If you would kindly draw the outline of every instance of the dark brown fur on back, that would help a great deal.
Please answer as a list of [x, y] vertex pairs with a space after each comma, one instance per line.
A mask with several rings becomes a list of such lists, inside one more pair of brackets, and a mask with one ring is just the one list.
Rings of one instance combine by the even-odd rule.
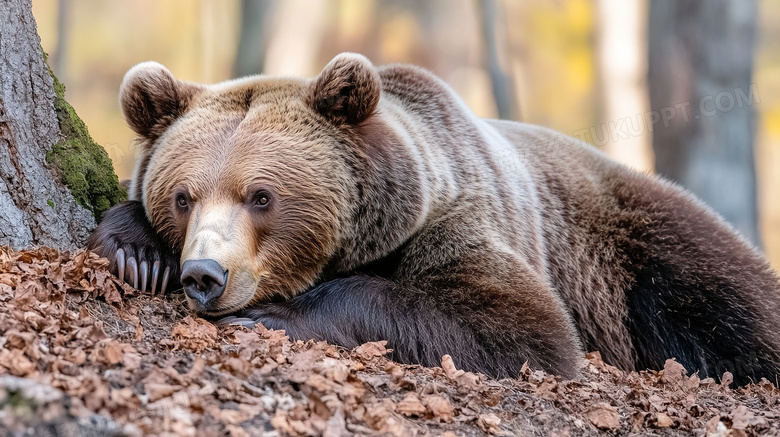
[[540, 144], [532, 166], [546, 210], [545, 238], [551, 261], [551, 277], [574, 319], [586, 350], [599, 350], [608, 362], [625, 369], [662, 368], [665, 360], [673, 357], [690, 369], [704, 375], [719, 377], [729, 370], [739, 384], [779, 375], [780, 349], [777, 333], [780, 310], [780, 281], [765, 259], [715, 213], [687, 192], [669, 182], [632, 171], [592, 152], [589, 147], [571, 142], [552, 141], [556, 147], [550, 147], [550, 130], [499, 122], [517, 142]]

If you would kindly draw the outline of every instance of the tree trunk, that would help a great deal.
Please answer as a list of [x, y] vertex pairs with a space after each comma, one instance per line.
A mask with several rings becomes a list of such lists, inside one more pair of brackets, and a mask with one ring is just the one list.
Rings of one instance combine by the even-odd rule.
[[756, 195], [756, 180], [753, 145], [754, 141], [754, 121], [752, 104], [759, 102], [758, 90], [751, 83], [756, 14], [756, 5], [754, 0], [652, 0], [649, 21], [649, 88], [656, 170], [688, 188], [713, 207], [756, 245], [760, 244]]
[[647, 112], [646, 67], [646, 28], [643, 24], [646, 19], [646, 2], [642, 0], [601, 0], [597, 2], [598, 22], [597, 48], [600, 80], [599, 85], [602, 103], [601, 113], [603, 144], [603, 150], [613, 158], [633, 168], [643, 171], [653, 171], [652, 151], [650, 145], [650, 134], [644, 125], [643, 114]]
[[110, 161], [104, 150], [91, 141], [84, 126], [67, 103], [62, 100], [64, 89], [51, 74], [45, 62], [32, 11], [31, 0], [0, 0], [0, 72], [0, 245], [10, 245], [13, 249], [43, 245], [61, 249], [68, 249], [83, 246], [101, 213], [122, 198]]
[[513, 106], [514, 96], [513, 87], [510, 78], [502, 67], [499, 60], [499, 50], [496, 32], [496, 19], [502, 15], [497, 12], [496, 0], [480, 0], [478, 5], [483, 43], [485, 50], [486, 66], [490, 76], [492, 93], [497, 109], [499, 119], [516, 120], [520, 119], [519, 111]]
[[234, 78], [263, 73], [265, 69], [264, 65], [269, 34], [267, 23], [270, 21], [268, 17], [272, 12], [272, 0], [241, 0], [241, 26], [240, 37], [234, 67]]
[[269, 28], [270, 36], [263, 65], [264, 73], [271, 75], [313, 75], [317, 73], [321, 61], [318, 56], [322, 43], [326, 22], [323, 18], [327, 13], [330, 2], [323, 0], [288, 0], [275, 3]]

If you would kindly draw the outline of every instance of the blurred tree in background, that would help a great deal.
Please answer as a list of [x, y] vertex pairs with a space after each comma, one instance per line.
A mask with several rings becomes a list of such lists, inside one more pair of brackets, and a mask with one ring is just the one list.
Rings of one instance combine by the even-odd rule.
[[68, 82], [67, 71], [65, 68], [67, 53], [67, 48], [69, 45], [69, 38], [71, 33], [69, 28], [70, 24], [71, 0], [58, 0], [57, 15], [57, 44], [53, 52], [54, 56], [50, 59], [51, 68], [60, 73], [59, 79], [64, 83]]
[[272, 12], [272, 0], [241, 0], [240, 34], [234, 66], [233, 73], [235, 77], [241, 77], [249, 75], [262, 73], [264, 69], [267, 43], [269, 37], [268, 22]]
[[479, 9], [480, 13], [481, 28], [484, 44], [486, 63], [486, 68], [489, 72], [493, 98], [496, 104], [498, 118], [520, 120], [520, 112], [516, 107], [513, 96], [513, 84], [505, 69], [500, 63], [500, 49], [497, 39], [501, 36], [497, 35], [496, 22], [500, 17], [498, 14], [496, 0], [479, 0], [480, 5]]
[[598, 20], [596, 28], [596, 37], [598, 68], [599, 113], [602, 123], [600, 132], [593, 133], [589, 139], [612, 157], [640, 171], [653, 171], [653, 166], [649, 130], [643, 115], [647, 110], [647, 58], [646, 54], [647, 40], [647, 0], [598, 0], [596, 5]]
[[754, 103], [760, 98], [752, 85], [757, 6], [753, 0], [652, 0], [649, 17], [649, 84], [651, 108], [659, 113], [660, 121], [653, 131], [656, 170], [661, 174], [687, 187], [726, 218], [754, 244], [760, 246], [754, 147]]

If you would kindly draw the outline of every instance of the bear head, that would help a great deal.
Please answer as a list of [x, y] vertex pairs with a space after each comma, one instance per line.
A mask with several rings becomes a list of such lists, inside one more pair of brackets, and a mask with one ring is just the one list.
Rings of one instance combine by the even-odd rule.
[[[399, 194], [399, 187], [380, 174], [392, 174], [392, 179], [417, 177], [393, 166], [389, 144], [398, 138], [376, 114], [381, 92], [380, 74], [364, 56], [343, 53], [332, 60], [315, 79], [250, 77], [212, 85], [200, 85], [176, 79], [164, 66], [151, 62], [139, 64], [127, 72], [120, 90], [120, 103], [128, 124], [138, 134], [140, 154], [131, 184], [130, 197], [142, 201], [149, 221], [164, 241], [181, 254], [182, 282], [193, 310], [213, 316], [229, 313], [265, 299], [288, 298], [314, 285], [327, 271], [340, 271], [380, 257], [407, 238], [418, 216], [419, 202], [412, 193], [388, 207], [382, 196]], [[213, 293], [203, 284], [188, 284], [187, 269], [188, 264], [222, 290]]]

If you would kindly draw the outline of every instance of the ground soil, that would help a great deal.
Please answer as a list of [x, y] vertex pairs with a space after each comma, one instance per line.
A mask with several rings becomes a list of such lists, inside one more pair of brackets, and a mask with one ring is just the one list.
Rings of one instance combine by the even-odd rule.
[[623, 372], [604, 363], [596, 352], [583, 357], [580, 378], [569, 381], [526, 366], [516, 379], [495, 380], [457, 369], [447, 355], [437, 368], [401, 365], [387, 360], [384, 342], [368, 343], [350, 351], [322, 342], [292, 342], [280, 331], [217, 326], [188, 312], [180, 294], [158, 297], [139, 294], [106, 271], [107, 261], [87, 252], [61, 253], [48, 248], [19, 252], [0, 248], [0, 435], [80, 435], [317, 436], [367, 435], [416, 436], [548, 435], [555, 436], [606, 435], [689, 435], [706, 436], [780, 435], [780, 390], [766, 380], [738, 389], [728, 388], [729, 374], [722, 383], [692, 375], [672, 359], [659, 371]]

